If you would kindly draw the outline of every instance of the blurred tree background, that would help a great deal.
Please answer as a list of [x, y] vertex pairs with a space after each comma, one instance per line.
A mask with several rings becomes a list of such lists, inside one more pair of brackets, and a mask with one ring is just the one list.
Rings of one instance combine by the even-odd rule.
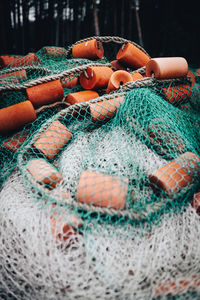
[[156, 0], [51, 0], [0, 0], [0, 54], [25, 54], [29, 52], [36, 52], [44, 46], [62, 46], [67, 47], [78, 40], [87, 37], [95, 35], [111, 35], [118, 36], [129, 39], [143, 46], [148, 53], [153, 57], [160, 56], [183, 56], [188, 60], [189, 64], [196, 67], [200, 66], [199, 56], [200, 50], [199, 35], [198, 30], [200, 26], [199, 8], [198, 1], [193, 0], [189, 1], [169, 0], [164, 1]]

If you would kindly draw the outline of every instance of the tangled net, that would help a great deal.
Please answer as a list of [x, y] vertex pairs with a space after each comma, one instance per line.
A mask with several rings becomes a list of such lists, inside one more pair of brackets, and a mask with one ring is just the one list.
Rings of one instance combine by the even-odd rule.
[[[89, 80], [90, 70], [95, 73], [98, 68], [109, 68], [105, 72], [116, 73], [116, 65], [112, 64], [120, 44], [123, 52], [130, 43], [150, 59], [149, 55], [135, 43], [116, 37], [91, 37], [67, 48], [45, 47], [36, 53], [29, 54], [24, 57], [1, 57], [0, 65], [5, 67], [0, 71], [0, 118], [3, 109], [3, 116], [11, 114], [13, 110], [5, 111], [14, 105], [26, 105], [29, 100], [33, 103], [34, 109], [31, 115], [34, 119], [14, 130], [9, 130], [15, 122], [0, 126], [1, 167], [0, 176], [0, 295], [2, 299], [171, 299], [200, 299], [199, 248], [199, 182], [200, 154], [199, 75], [198, 70], [191, 69], [187, 76], [167, 79], [159, 79], [145, 76], [145, 66], [122, 66], [131, 76], [140, 75], [141, 79], [132, 80], [109, 92], [105, 86], [94, 88], [96, 95], [88, 101], [72, 102], [74, 93], [85, 91], [81, 82]], [[96, 58], [75, 58], [73, 47], [96, 40], [99, 52], [104, 45], [104, 56]], [[21, 122], [24, 114], [23, 110], [16, 122]], [[47, 93], [48, 103], [42, 103], [40, 99], [45, 99]]]

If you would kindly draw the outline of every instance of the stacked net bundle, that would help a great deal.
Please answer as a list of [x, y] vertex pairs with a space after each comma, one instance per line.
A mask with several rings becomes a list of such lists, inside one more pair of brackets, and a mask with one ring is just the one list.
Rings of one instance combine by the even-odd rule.
[[[39, 51], [13, 60], [0, 71], [0, 134], [1, 160], [0, 183], [1, 187], [0, 198], [0, 236], [1, 240], [0, 255], [0, 294], [5, 298], [30, 299], [72, 299], [76, 298], [99, 299], [198, 299], [200, 282], [198, 250], [199, 204], [200, 143], [199, 84], [198, 70], [187, 70], [187, 63], [181, 57], [176, 64], [182, 64], [182, 71], [172, 70], [156, 75], [161, 60], [151, 58], [144, 50], [133, 42], [116, 37], [98, 37], [80, 41], [67, 48], [45, 47]], [[135, 56], [133, 61], [128, 54], [133, 52]], [[152, 60], [155, 68], [149, 71]]]

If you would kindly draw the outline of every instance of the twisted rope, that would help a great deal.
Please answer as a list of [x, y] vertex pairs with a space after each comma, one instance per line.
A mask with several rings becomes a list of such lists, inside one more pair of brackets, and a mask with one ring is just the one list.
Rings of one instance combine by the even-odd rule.
[[[58, 74], [53, 74], [48, 76], [44, 76], [40, 78], [34, 79], [25, 83], [17, 85], [13, 84], [8, 84], [5, 86], [0, 86], [0, 92], [4, 91], [19, 90], [24, 89], [43, 83], [49, 82], [55, 80], [59, 80], [65, 77], [70, 76], [76, 76], [80, 74], [81, 72], [85, 71], [88, 67], [93, 66], [106, 66], [111, 67], [110, 63], [105, 64], [95, 63], [90, 63], [81, 66], [66, 70]], [[15, 70], [18, 69], [17, 67]]]
[[92, 36], [94, 37], [89, 37], [78, 41], [71, 46], [67, 49], [67, 53], [66, 54], [67, 56], [71, 54], [72, 49], [74, 45], [84, 42], [94, 39], [96, 39], [98, 41], [107, 43], [112, 42], [118, 43], [121, 44], [131, 43], [132, 44], [138, 48], [146, 54], [150, 59], [150, 56], [141, 46], [134, 42], [127, 39], [122, 38], [117, 36]]

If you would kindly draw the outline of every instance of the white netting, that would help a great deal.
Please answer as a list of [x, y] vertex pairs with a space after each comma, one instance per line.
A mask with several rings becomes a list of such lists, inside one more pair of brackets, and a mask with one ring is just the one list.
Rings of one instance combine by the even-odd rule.
[[[200, 299], [200, 278], [198, 274], [200, 267], [200, 234], [199, 217], [190, 205], [182, 214], [164, 217], [160, 224], [152, 228], [151, 234], [143, 225], [143, 230], [136, 229], [126, 227], [126, 232], [121, 227], [99, 226], [86, 231], [79, 235], [73, 235], [65, 241], [58, 240], [52, 235], [49, 211], [43, 211], [38, 208], [25, 189], [21, 175], [16, 171], [5, 183], [0, 195], [0, 281], [2, 286], [0, 290], [2, 299], [9, 299], [8, 294], [17, 299], [151, 299], [161, 296], [163, 300], [167, 294], [179, 294], [179, 298], [190, 299]], [[60, 161], [68, 166], [64, 151]], [[157, 158], [153, 154], [150, 161], [153, 169], [153, 159], [161, 164]], [[73, 160], [69, 160], [74, 167], [78, 162], [78, 156]], [[79, 144], [83, 144], [83, 140], [76, 142], [77, 150]], [[67, 158], [72, 150], [67, 149]], [[147, 150], [146, 154], [152, 155]], [[144, 162], [146, 160], [143, 152]]]

